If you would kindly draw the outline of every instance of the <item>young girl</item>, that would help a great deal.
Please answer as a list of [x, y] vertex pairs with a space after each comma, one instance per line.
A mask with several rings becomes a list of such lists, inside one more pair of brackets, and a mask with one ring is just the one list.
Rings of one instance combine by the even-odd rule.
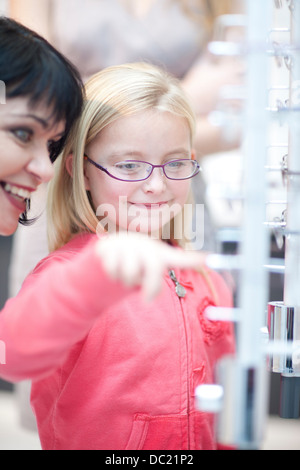
[[[176, 244], [176, 228], [182, 221], [182, 211], [189, 198], [191, 179], [199, 170], [192, 151], [194, 120], [191, 108], [176, 81], [157, 68], [141, 63], [108, 68], [92, 78], [87, 85], [87, 99], [81, 120], [68, 141], [63, 157], [57, 162], [56, 173], [50, 192], [50, 243], [53, 253], [39, 264], [31, 276], [27, 279], [19, 296], [7, 304], [0, 329], [7, 341], [9, 351], [5, 373], [14, 379], [33, 378], [32, 404], [36, 414], [43, 449], [156, 449], [163, 450], [216, 449], [212, 416], [196, 411], [194, 399], [195, 389], [200, 383], [212, 383], [215, 364], [223, 354], [231, 353], [234, 347], [231, 326], [225, 323], [210, 323], [205, 316], [205, 308], [210, 305], [231, 306], [231, 296], [223, 281], [217, 274], [200, 268], [202, 256], [192, 251], [186, 252]], [[132, 286], [140, 283], [149, 303], [138, 288], [126, 289], [119, 281]]]
[[0, 16], [0, 77], [1, 93], [0, 116], [0, 235], [11, 235], [16, 230], [20, 216], [23, 223], [26, 218], [26, 210], [32, 194], [41, 183], [49, 181], [53, 175], [53, 162], [60, 152], [69, 131], [81, 112], [82, 102], [82, 84], [78, 73], [67, 60], [40, 36], [14, 21]]

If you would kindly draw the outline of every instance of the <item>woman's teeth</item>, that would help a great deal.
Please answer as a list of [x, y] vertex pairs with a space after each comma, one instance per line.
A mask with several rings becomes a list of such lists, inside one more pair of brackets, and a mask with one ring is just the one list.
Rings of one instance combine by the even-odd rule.
[[22, 199], [29, 199], [32, 193], [22, 188], [6, 183], [4, 186], [4, 190], [9, 193], [10, 193], [15, 196], [17, 196]]

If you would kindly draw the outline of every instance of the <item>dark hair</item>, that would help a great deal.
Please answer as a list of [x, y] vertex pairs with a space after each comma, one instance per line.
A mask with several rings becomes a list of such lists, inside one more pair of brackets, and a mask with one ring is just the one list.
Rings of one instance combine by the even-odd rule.
[[[52, 119], [58, 122], [62, 120], [66, 120], [65, 132], [63, 136], [50, 150], [50, 158], [54, 162], [63, 149], [67, 136], [73, 125], [80, 115], [83, 103], [83, 84], [79, 73], [73, 65], [47, 41], [32, 30], [13, 20], [2, 16], [0, 20], [0, 79], [5, 85], [6, 98], [13, 98], [22, 96], [28, 97], [30, 105], [34, 106], [42, 102], [53, 109]], [[24, 214], [20, 220], [27, 220]]]

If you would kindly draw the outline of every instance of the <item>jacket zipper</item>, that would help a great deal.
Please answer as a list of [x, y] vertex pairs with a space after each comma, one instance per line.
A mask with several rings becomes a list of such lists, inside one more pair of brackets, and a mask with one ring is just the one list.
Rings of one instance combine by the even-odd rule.
[[[187, 329], [186, 322], [184, 316], [183, 307], [181, 301], [186, 295], [186, 290], [179, 282], [177, 278], [174, 270], [170, 270], [169, 275], [172, 281], [174, 282], [175, 286], [175, 291], [178, 297], [181, 309], [184, 326], [185, 329], [186, 345], [187, 358], [188, 358], [189, 352], [188, 348], [187, 333]], [[190, 420], [189, 416], [190, 408], [190, 401], [189, 378], [189, 367], [187, 367], [187, 416], [188, 434], [188, 449], [190, 449]], [[189, 361], [187, 359], [187, 365]]]
[[186, 290], [185, 289], [179, 282], [176, 277], [174, 270], [170, 270], [169, 273], [171, 279], [174, 283], [175, 285], [175, 289], [176, 293], [179, 298], [184, 298], [186, 294]]

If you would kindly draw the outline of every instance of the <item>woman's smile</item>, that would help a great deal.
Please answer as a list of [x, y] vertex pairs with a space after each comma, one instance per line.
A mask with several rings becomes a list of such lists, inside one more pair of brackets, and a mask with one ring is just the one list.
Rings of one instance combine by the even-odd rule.
[[22, 186], [10, 183], [0, 182], [0, 185], [6, 196], [8, 201], [22, 214], [25, 211], [27, 202], [30, 198], [32, 193], [35, 189]]

